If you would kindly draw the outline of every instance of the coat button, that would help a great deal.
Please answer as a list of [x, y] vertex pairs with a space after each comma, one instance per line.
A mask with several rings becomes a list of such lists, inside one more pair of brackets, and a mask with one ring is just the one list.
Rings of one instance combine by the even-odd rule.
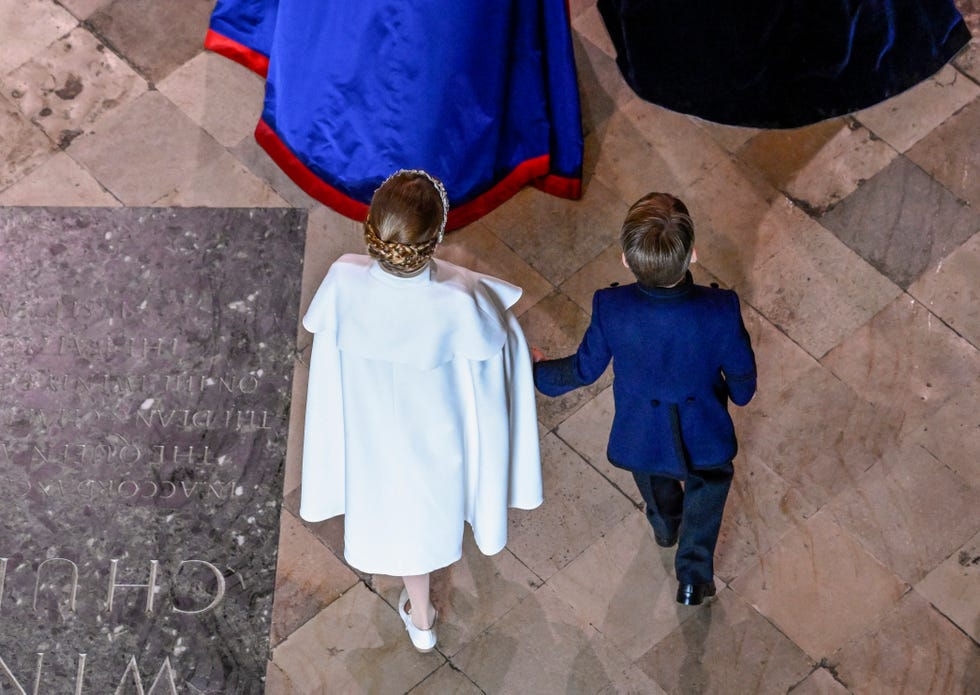
[[653, 399], [655, 400], [651, 400], [651, 404], [654, 408], [655, 407], [659, 406], [660, 403], [659, 400]]

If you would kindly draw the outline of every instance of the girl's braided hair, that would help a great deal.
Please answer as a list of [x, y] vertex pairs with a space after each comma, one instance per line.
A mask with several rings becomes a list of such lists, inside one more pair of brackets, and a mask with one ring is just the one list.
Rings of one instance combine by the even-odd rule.
[[374, 193], [367, 218], [364, 223], [364, 236], [368, 254], [377, 260], [385, 270], [396, 275], [407, 276], [414, 275], [425, 266], [443, 237], [448, 210], [448, 201], [444, 187], [438, 180], [422, 170], [401, 170], [389, 176]]

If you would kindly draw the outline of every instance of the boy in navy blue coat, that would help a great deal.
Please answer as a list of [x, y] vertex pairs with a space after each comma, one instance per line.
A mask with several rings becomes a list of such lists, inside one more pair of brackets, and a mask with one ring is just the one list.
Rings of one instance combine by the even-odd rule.
[[534, 383], [542, 393], [553, 397], [597, 380], [612, 360], [615, 413], [606, 454], [613, 465], [631, 470], [644, 500], [657, 543], [666, 548], [679, 542], [674, 565], [679, 585], [677, 602], [695, 606], [716, 592], [713, 576], [713, 554], [733, 473], [732, 462], [738, 446], [726, 403], [747, 404], [756, 389], [756, 367], [750, 339], [742, 321], [738, 298], [733, 291], [695, 285], [687, 267], [695, 259], [693, 224], [686, 207], [677, 197], [653, 192], [632, 205], [621, 231], [624, 263], [637, 278], [637, 283], [600, 290], [594, 294], [591, 322], [575, 355], [548, 361], [535, 349]]

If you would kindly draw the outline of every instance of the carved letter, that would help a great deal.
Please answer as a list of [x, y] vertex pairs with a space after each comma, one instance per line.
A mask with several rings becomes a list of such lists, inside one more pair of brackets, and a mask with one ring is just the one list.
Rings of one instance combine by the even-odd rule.
[[75, 695], [82, 695], [82, 690], [87, 653], [79, 653], [78, 666], [76, 676]]
[[[0, 673], [5, 674], [20, 695], [28, 695], [23, 687], [13, 674], [1, 656], [0, 658]], [[43, 662], [44, 652], [38, 652], [34, 686], [32, 695], [38, 695], [39, 691], [39, 686]]]
[[78, 583], [78, 567], [73, 561], [63, 558], [56, 557], [44, 561], [38, 566], [33, 603], [33, 610], [37, 612], [37, 603], [38, 595], [41, 584], [42, 571], [44, 566], [52, 562], [65, 562], [70, 565], [72, 574], [72, 585], [69, 597], [69, 607], [71, 612], [75, 612]]
[[147, 588], [147, 596], [145, 612], [149, 614], [153, 612], [154, 597], [156, 589], [155, 585], [159, 562], [155, 560], [150, 561], [150, 576], [147, 584], [133, 584], [117, 583], [116, 581], [119, 559], [112, 559], [110, 565], [110, 570], [108, 594], [107, 599], [107, 612], [111, 612], [113, 605], [114, 595], [116, 587], [141, 588]]
[[222, 600], [226, 589], [225, 580], [219, 569], [215, 566], [207, 561], [190, 559], [182, 561], [178, 568], [177, 574], [179, 574], [182, 567], [187, 564], [196, 563], [206, 566], [211, 571], [215, 578], [217, 583], [217, 590], [213, 599], [209, 604], [202, 608], [195, 610], [185, 610], [174, 607], [174, 612], [186, 614], [200, 614], [214, 609]]
[[8, 558], [4, 557], [0, 559], [0, 607], [2, 607], [3, 592], [5, 579], [6, 570]]
[[[178, 695], [176, 687], [175, 674], [169, 661], [169, 657], [165, 658], [163, 663], [148, 691], [144, 690], [135, 655], [132, 654], [126, 669], [115, 692], [115, 695], [121, 695], [127, 676], [131, 677], [133, 682], [136, 686], [137, 695], [153, 695], [157, 690], [157, 686], [162, 682], [164, 686], [168, 686], [170, 695]], [[166, 681], [162, 681], [163, 677], [166, 677]]]

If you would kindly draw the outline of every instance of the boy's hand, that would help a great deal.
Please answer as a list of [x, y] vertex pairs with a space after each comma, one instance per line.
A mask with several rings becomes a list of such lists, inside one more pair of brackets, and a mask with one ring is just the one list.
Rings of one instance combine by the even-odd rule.
[[531, 350], [532, 362], [536, 363], [547, 359], [544, 353], [536, 346], [531, 346]]

